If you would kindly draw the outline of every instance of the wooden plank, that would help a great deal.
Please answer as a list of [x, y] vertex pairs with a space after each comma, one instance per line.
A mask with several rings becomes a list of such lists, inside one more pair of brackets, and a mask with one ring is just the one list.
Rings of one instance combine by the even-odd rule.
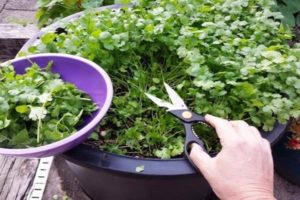
[[22, 200], [26, 198], [30, 190], [32, 181], [33, 181], [38, 164], [38, 159], [32, 159], [18, 158], [3, 156], [0, 155], [0, 199], [11, 200]]
[[59, 200], [63, 199], [67, 196], [69, 200], [91, 200], [83, 190], [79, 184], [79, 182], [76, 177], [70, 170], [64, 159], [60, 156], [56, 156], [54, 161], [54, 165], [52, 167], [50, 171], [48, 182], [45, 193], [44, 194], [44, 199], [47, 200], [53, 199], [53, 195], [57, 196]]
[[28, 39], [32, 37], [38, 32], [38, 28], [34, 25], [30, 24], [31, 25], [24, 26], [17, 24], [0, 24], [0, 38], [7, 39], [17, 38], [20, 39]]
[[3, 62], [14, 58], [19, 51], [22, 46], [24, 45], [27, 40], [28, 39], [1, 39], [0, 37], [0, 62]]
[[36, 25], [30, 25], [24, 26], [17, 24], [1, 24], [0, 22], [0, 62], [3, 62], [14, 58], [21, 48], [29, 38], [33, 37], [38, 31]]

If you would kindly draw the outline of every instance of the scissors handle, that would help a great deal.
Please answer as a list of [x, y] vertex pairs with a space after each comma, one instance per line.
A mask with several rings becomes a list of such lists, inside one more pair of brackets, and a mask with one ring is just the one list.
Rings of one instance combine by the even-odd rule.
[[198, 169], [195, 165], [190, 158], [189, 154], [191, 149], [191, 145], [194, 143], [196, 143], [202, 147], [205, 152], [206, 150], [204, 143], [196, 134], [193, 129], [192, 125], [195, 123], [202, 123], [207, 125], [212, 128], [212, 126], [208, 123], [205, 121], [204, 117], [195, 113], [194, 113], [187, 109], [183, 109], [181, 110], [170, 110], [169, 112], [176, 117], [182, 121], [184, 125], [186, 138], [185, 139], [185, 147], [184, 152], [191, 165], [198, 171], [200, 171]]
[[192, 161], [190, 157], [190, 153], [192, 146], [193, 143], [200, 145], [203, 150], [206, 151], [206, 149], [203, 141], [200, 139], [198, 137], [194, 132], [193, 128], [191, 123], [184, 123], [185, 131], [185, 136], [186, 134], [184, 149], [185, 156], [193, 167], [199, 172], [198, 168], [196, 166], [193, 161]]
[[170, 113], [179, 119], [184, 123], [194, 123], [198, 122], [207, 124], [207, 125], [211, 126], [210, 124], [206, 122], [204, 117], [191, 111], [187, 109], [182, 109], [180, 110], [169, 110]]

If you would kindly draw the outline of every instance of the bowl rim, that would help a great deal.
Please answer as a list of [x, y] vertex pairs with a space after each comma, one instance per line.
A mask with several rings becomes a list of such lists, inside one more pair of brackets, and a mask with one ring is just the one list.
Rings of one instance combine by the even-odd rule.
[[67, 54], [59, 53], [43, 53], [41, 54], [29, 55], [22, 57], [13, 59], [0, 64], [0, 66], [7, 64], [12, 64], [12, 63], [24, 60], [45, 57], [55, 57], [66, 58], [80, 61], [86, 63], [93, 68], [99, 73], [103, 76], [104, 81], [107, 83], [106, 86], [107, 93], [105, 101], [103, 105], [100, 110], [94, 118], [86, 125], [73, 134], [63, 139], [43, 146], [26, 148], [18, 149], [0, 148], [0, 154], [3, 154], [19, 156], [25, 155], [29, 158], [31, 153], [34, 158], [34, 154], [40, 153], [53, 150], [65, 145], [79, 138], [88, 133], [91, 129], [97, 125], [107, 112], [110, 107], [112, 101], [113, 95], [113, 88], [111, 79], [108, 75], [100, 66], [93, 62], [84, 58], [77, 56]]

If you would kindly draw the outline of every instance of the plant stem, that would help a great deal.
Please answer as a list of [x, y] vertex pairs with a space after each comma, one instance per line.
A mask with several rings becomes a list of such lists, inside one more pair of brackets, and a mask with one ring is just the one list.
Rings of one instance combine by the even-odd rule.
[[40, 141], [40, 127], [42, 126], [41, 119], [38, 120], [37, 129], [37, 143], [41, 142]]

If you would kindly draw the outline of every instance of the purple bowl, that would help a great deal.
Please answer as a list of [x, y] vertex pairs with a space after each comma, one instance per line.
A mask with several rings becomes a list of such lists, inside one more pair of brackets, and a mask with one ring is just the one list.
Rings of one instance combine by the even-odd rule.
[[7, 62], [12, 64], [18, 74], [24, 73], [27, 67], [31, 66], [29, 59], [42, 67], [46, 67], [49, 61], [53, 61], [52, 72], [60, 74], [62, 79], [67, 82], [73, 83], [78, 88], [84, 91], [91, 96], [92, 100], [97, 104], [99, 108], [91, 117], [87, 117], [84, 123], [78, 131], [70, 136], [59, 141], [49, 144], [43, 146], [23, 149], [16, 149], [0, 148], [0, 154], [24, 157], [37, 158], [51, 156], [61, 153], [70, 149], [83, 142], [92, 132], [109, 109], [112, 100], [113, 92], [112, 82], [106, 72], [98, 65], [81, 57], [63, 54], [46, 53], [48, 54], [38, 54], [15, 59]]

